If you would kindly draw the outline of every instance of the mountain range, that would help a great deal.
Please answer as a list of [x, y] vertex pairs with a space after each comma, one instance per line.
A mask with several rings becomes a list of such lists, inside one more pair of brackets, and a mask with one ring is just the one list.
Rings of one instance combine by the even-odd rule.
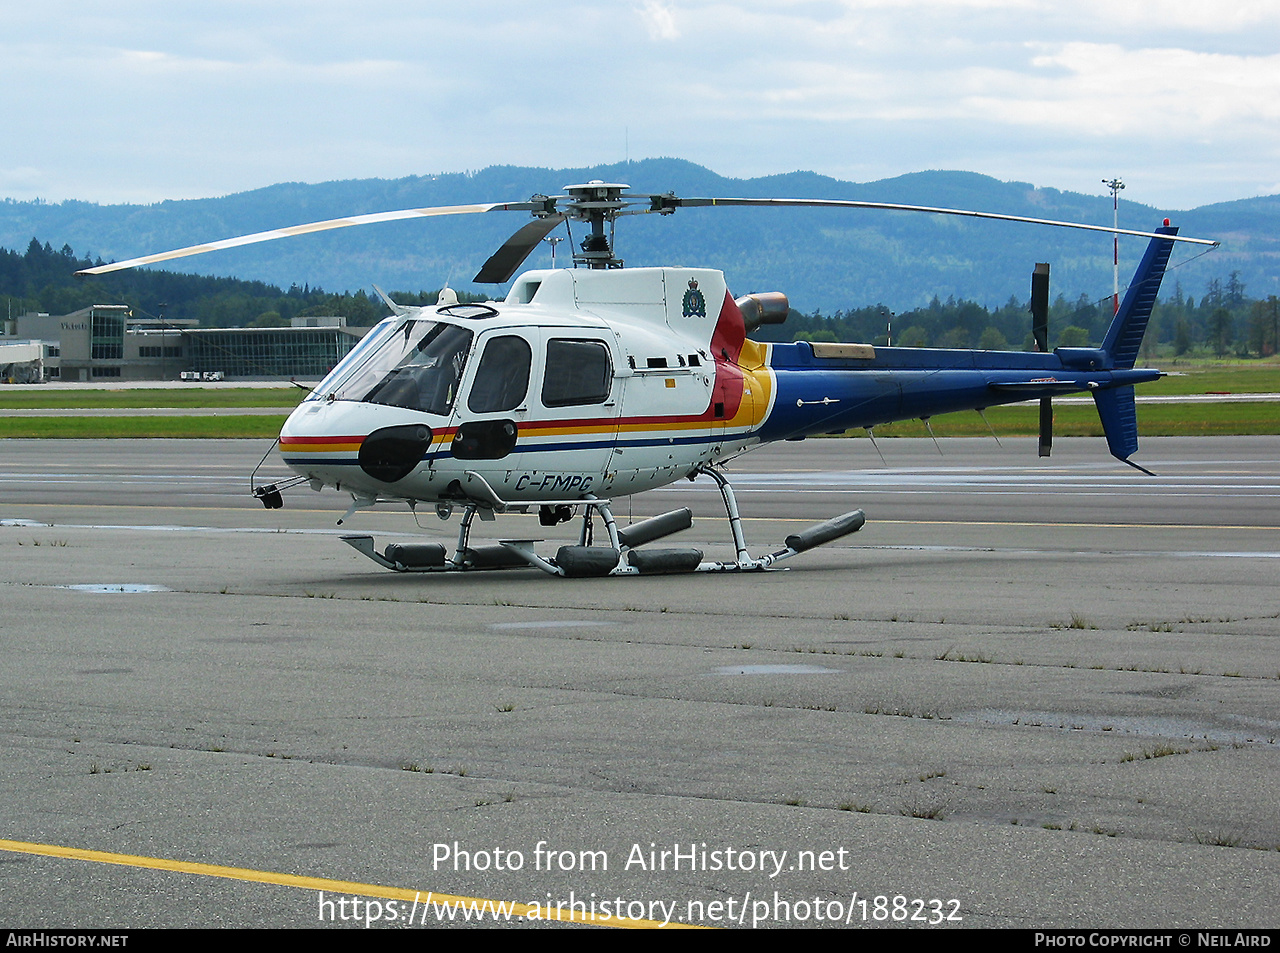
[[[1112, 238], [1103, 234], [945, 216], [861, 210], [716, 208], [679, 210], [674, 216], [635, 216], [618, 220], [616, 249], [629, 266], [666, 264], [715, 267], [724, 271], [734, 294], [781, 289], [801, 312], [829, 312], [880, 303], [900, 312], [949, 296], [995, 307], [1012, 298], [1026, 300], [1034, 262], [1051, 262], [1054, 294], [1098, 300], [1111, 294]], [[306, 184], [285, 183], [221, 197], [137, 205], [102, 205], [86, 202], [0, 202], [0, 246], [22, 251], [33, 237], [78, 254], [115, 260], [293, 224], [400, 208], [523, 200], [536, 193], [556, 194], [567, 184], [595, 179], [629, 183], [635, 192], [674, 192], [681, 196], [801, 197], [874, 201], [968, 209], [1103, 225], [1112, 224], [1112, 199], [954, 171], [918, 172], [870, 183], [852, 183], [804, 171], [745, 180], [727, 178], [682, 159], [651, 159], [579, 170], [497, 166], [474, 172]], [[494, 249], [525, 221], [524, 214], [491, 213], [382, 224], [261, 244], [174, 262], [170, 270], [345, 291], [377, 285], [390, 289], [455, 288], [501, 295], [505, 289], [472, 285], [469, 279]], [[1200, 297], [1209, 281], [1236, 273], [1250, 298], [1280, 293], [1280, 194], [1173, 211], [1121, 200], [1120, 226], [1149, 231], [1168, 217], [1186, 234], [1222, 241], [1215, 251], [1179, 245], [1163, 290]], [[1144, 239], [1121, 238], [1121, 285], [1144, 250]], [[531, 255], [526, 267], [549, 267], [549, 248]], [[568, 263], [566, 246], [559, 246], [558, 265]]]

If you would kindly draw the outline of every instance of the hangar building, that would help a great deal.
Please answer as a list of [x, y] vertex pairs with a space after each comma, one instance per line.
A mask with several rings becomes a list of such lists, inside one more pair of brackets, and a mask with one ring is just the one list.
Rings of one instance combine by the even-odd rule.
[[178, 380], [183, 372], [220, 373], [227, 379], [320, 378], [339, 362], [369, 329], [346, 327], [345, 317], [297, 317], [290, 328], [199, 329], [195, 320], [159, 320], [134, 318], [128, 305], [96, 305], [62, 316], [31, 312], [3, 321], [0, 346], [22, 344], [42, 346], [41, 379], [84, 382], [110, 380]]

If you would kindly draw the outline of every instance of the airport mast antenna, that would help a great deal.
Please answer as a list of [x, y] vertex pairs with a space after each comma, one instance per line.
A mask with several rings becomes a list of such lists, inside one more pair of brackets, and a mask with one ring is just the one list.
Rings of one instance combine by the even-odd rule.
[[[1118, 313], [1119, 308], [1118, 287], [1118, 234], [1113, 234], [1113, 316]], [[1105, 179], [1101, 181], [1110, 189], [1113, 200], [1113, 228], [1118, 228], [1118, 192], [1125, 188], [1123, 181], [1117, 177], [1110, 180]]]

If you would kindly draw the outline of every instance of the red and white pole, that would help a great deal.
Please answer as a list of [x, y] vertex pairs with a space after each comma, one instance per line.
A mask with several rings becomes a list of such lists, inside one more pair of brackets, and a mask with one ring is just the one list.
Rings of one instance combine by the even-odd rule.
[[[1113, 234], [1113, 316], [1118, 313], [1119, 308], [1118, 285], [1118, 234]], [[1118, 192], [1125, 188], [1124, 184], [1118, 177], [1111, 180], [1101, 180], [1110, 189], [1113, 199], [1113, 228], [1118, 229]]]

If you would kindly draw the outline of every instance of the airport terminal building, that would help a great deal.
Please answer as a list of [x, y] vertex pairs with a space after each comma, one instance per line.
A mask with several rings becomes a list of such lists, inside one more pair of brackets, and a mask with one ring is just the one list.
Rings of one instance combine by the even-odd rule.
[[[29, 313], [5, 320], [0, 339], [0, 364], [11, 369], [5, 381], [52, 380], [86, 382], [116, 380], [179, 380], [184, 373], [221, 375], [224, 379], [321, 378], [346, 355], [368, 329], [347, 327], [343, 317], [297, 317], [289, 328], [199, 329], [195, 320], [135, 319], [126, 305], [95, 305], [67, 315]], [[7, 350], [15, 360], [6, 363], [3, 356]], [[9, 351], [20, 344], [26, 349]]]

